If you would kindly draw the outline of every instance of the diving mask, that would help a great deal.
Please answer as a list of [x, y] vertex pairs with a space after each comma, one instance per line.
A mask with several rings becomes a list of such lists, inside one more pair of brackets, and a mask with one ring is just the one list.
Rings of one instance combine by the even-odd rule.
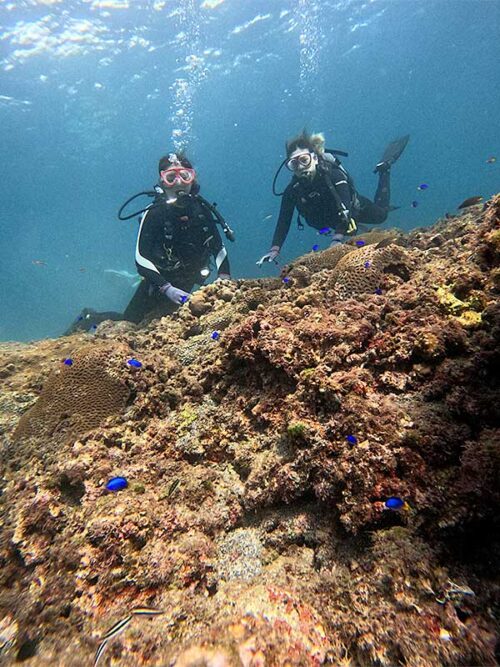
[[196, 174], [194, 169], [192, 169], [180, 166], [174, 166], [160, 172], [160, 180], [168, 187], [172, 187], [179, 184], [188, 185], [192, 184], [194, 182]]
[[312, 161], [312, 153], [308, 152], [304, 152], [289, 159], [286, 163], [286, 167], [291, 171], [296, 171], [300, 167], [306, 168], [310, 166]]

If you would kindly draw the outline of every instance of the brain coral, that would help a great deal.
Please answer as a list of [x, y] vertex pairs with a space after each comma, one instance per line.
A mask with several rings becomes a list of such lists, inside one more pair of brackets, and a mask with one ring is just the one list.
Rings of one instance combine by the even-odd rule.
[[50, 438], [58, 432], [68, 432], [77, 435], [96, 427], [107, 417], [122, 411], [130, 394], [126, 381], [128, 370], [125, 362], [130, 356], [128, 347], [114, 343], [83, 348], [72, 357], [72, 365], [62, 364], [50, 374], [35, 405], [22, 416], [13, 437], [14, 442], [33, 439], [37, 440]]
[[358, 296], [365, 293], [374, 293], [379, 286], [385, 273], [391, 273], [399, 276], [406, 280], [410, 277], [410, 257], [404, 249], [395, 245], [379, 248], [373, 245], [369, 245], [358, 249], [342, 257], [338, 262], [333, 272], [335, 298], [342, 300]]
[[339, 244], [339, 245], [326, 249], [320, 253], [314, 252], [310, 252], [296, 260], [289, 266], [290, 270], [296, 266], [305, 266], [315, 272], [324, 269], [330, 269], [334, 268], [342, 257], [354, 250], [354, 248], [345, 244]]

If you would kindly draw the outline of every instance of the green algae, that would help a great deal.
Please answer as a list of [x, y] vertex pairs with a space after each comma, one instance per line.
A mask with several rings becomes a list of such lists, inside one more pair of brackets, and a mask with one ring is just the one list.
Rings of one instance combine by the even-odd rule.
[[178, 425], [179, 429], [187, 429], [193, 422], [197, 420], [198, 416], [194, 409], [191, 406], [187, 405], [179, 412], [179, 420]]
[[292, 438], [299, 438], [304, 437], [307, 432], [307, 425], [302, 422], [293, 422], [288, 425], [287, 430], [288, 435]]

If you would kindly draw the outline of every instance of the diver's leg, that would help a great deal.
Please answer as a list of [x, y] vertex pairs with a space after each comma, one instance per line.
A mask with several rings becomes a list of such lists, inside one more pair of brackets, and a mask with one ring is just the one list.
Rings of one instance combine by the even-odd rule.
[[389, 210], [390, 202], [390, 169], [389, 167], [384, 170], [379, 170], [379, 180], [377, 189], [375, 195], [374, 201], [375, 205], [385, 209]]
[[390, 168], [399, 158], [406, 147], [409, 140], [409, 135], [405, 135], [389, 143], [385, 150], [381, 160], [375, 167], [374, 173], [379, 173], [379, 181], [374, 200], [375, 205], [389, 210], [390, 206]]
[[389, 207], [382, 207], [378, 205], [362, 195], [358, 195], [360, 206], [359, 210], [356, 216], [356, 222], [363, 224], [381, 224], [386, 221], [389, 210]]
[[65, 331], [63, 335], [70, 335], [78, 331], [89, 331], [105, 320], [119, 321], [124, 319], [124, 314], [113, 311], [99, 312], [89, 308], [84, 308], [69, 328]]
[[142, 280], [136, 291], [132, 297], [124, 312], [123, 317], [125, 320], [137, 323], [141, 322], [142, 319], [158, 305], [160, 296], [157, 289], [150, 289], [151, 285], [147, 280]]

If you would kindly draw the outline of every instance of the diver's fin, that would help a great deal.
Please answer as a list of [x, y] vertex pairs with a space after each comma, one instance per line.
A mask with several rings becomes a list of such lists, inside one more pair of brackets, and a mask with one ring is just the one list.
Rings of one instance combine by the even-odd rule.
[[385, 150], [381, 160], [375, 167], [374, 173], [388, 169], [393, 164], [397, 161], [404, 150], [411, 136], [408, 134], [389, 143]]
[[400, 156], [404, 150], [409, 140], [410, 135], [408, 134], [391, 142], [386, 148], [382, 157], [382, 161], [386, 162], [390, 162], [392, 164], [397, 161]]

